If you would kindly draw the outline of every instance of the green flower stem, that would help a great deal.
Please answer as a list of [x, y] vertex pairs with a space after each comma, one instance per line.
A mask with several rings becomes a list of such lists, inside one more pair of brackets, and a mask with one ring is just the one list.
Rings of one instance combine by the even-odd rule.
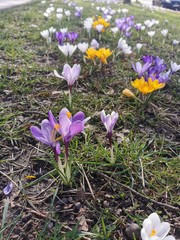
[[111, 159], [110, 157], [110, 162], [111, 164], [115, 164], [115, 160], [114, 156], [113, 145], [111, 145], [110, 149]]
[[69, 90], [68, 88], [69, 94], [69, 105], [71, 109], [72, 106], [72, 86], [69, 86]]

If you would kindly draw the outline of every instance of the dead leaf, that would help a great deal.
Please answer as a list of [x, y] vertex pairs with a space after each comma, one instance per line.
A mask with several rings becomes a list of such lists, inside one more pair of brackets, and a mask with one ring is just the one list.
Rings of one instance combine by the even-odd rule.
[[88, 225], [86, 221], [85, 216], [82, 216], [75, 218], [79, 221], [79, 225], [78, 229], [79, 231], [83, 231], [87, 232], [89, 228], [88, 229]]

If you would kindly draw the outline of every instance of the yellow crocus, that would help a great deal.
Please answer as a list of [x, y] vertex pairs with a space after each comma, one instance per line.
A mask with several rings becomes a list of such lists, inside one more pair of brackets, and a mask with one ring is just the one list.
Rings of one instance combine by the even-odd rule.
[[91, 47], [92, 48], [88, 48], [86, 52], [87, 56], [85, 56], [85, 58], [93, 60], [95, 59], [97, 50]]
[[108, 47], [108, 49], [104, 48], [100, 48], [97, 52], [96, 50], [96, 55], [100, 60], [101, 62], [107, 64], [107, 60], [106, 60], [112, 53]]
[[149, 77], [147, 81], [145, 81], [144, 77], [139, 78], [141, 79], [137, 79], [131, 82], [131, 85], [135, 88], [136, 88], [143, 94], [147, 94], [159, 89], [163, 88], [165, 85], [165, 83], [159, 83], [158, 79], [153, 80], [150, 78]]

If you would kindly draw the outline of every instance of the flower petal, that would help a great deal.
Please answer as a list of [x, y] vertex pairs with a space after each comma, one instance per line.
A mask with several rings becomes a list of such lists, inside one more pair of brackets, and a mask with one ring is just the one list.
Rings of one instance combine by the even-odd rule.
[[78, 112], [73, 116], [72, 121], [74, 122], [80, 120], [78, 121], [83, 121], [85, 117], [85, 114], [82, 112], [80, 111]]
[[170, 224], [167, 222], [162, 222], [161, 225], [156, 228], [155, 226], [157, 234], [157, 236], [163, 239], [168, 233], [170, 230]]

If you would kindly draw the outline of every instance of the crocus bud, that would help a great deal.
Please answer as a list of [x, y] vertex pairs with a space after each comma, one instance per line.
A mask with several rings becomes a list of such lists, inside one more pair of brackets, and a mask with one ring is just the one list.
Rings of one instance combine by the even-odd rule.
[[136, 98], [135, 94], [130, 90], [126, 88], [127, 89], [125, 89], [122, 91], [123, 95], [127, 96], [128, 97]]

